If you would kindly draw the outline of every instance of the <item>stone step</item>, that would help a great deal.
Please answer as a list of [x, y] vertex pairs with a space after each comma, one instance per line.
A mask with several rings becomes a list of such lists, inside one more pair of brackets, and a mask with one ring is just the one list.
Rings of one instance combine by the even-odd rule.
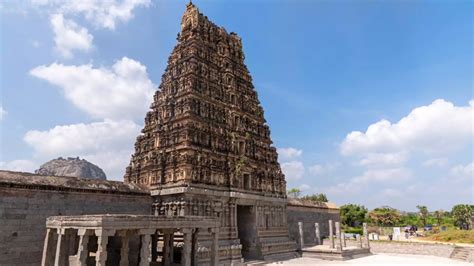
[[459, 247], [455, 247], [453, 251], [450, 256], [451, 259], [461, 260], [470, 262], [472, 259], [472, 253], [474, 253], [474, 250], [469, 248]]
[[259, 260], [252, 260], [248, 261], [245, 261], [244, 264], [246, 266], [261, 266], [265, 265], [265, 261]]

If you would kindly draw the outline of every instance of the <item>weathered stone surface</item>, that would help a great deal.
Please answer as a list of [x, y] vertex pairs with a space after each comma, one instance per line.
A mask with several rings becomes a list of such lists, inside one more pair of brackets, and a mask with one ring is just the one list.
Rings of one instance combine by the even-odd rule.
[[94, 179], [99, 179], [106, 180], [106, 176], [103, 170], [99, 167], [89, 162], [84, 159], [76, 158], [69, 158], [65, 159], [61, 157], [47, 162], [40, 166], [40, 168], [34, 171], [36, 174], [48, 176], [65, 176], [85, 178]]
[[[422, 242], [403, 242], [393, 241], [389, 242], [385, 241], [370, 241], [370, 248], [371, 252], [375, 254], [384, 253], [409, 254], [418, 255], [427, 255], [443, 257], [449, 258], [454, 248], [454, 245], [450, 244], [420, 243]], [[350, 240], [346, 243], [351, 246], [357, 246], [360, 244], [355, 241]]]
[[319, 229], [321, 238], [328, 237], [329, 235], [329, 229], [328, 222], [329, 220], [340, 221], [339, 210], [333, 203], [318, 203], [307, 201], [303, 201], [295, 199], [289, 199], [287, 210], [287, 216], [289, 232], [291, 239], [297, 240], [299, 236], [298, 229], [298, 222], [303, 222], [304, 242], [307, 245], [315, 245], [317, 244], [315, 232], [315, 223], [319, 223]]
[[[122, 192], [124, 193], [149, 195], [149, 191], [146, 186], [115, 181], [99, 180], [86, 179], [74, 177], [50, 176], [44, 176], [28, 173], [8, 171], [0, 170], [0, 185], [15, 187], [13, 186], [49, 189], [67, 191], [81, 191], [85, 190], [90, 191], [101, 191], [105, 193], [118, 193]], [[12, 200], [17, 204], [26, 200], [24, 199], [17, 199], [13, 198]], [[35, 202], [41, 204], [44, 208], [48, 205], [43, 205], [42, 202]], [[5, 200], [11, 200], [9, 199], [4, 199], [0, 198], [0, 201]]]
[[37, 265], [41, 264], [42, 248], [46, 233], [46, 220], [48, 216], [115, 213], [120, 214], [149, 214], [152, 201], [148, 190], [137, 185], [113, 181], [84, 179], [68, 177], [40, 176], [32, 174], [4, 171], [0, 171], [0, 265]]
[[145, 184], [151, 187], [169, 185], [195, 183], [267, 193], [282, 197], [286, 196], [286, 183], [277, 158], [276, 148], [272, 146], [269, 127], [267, 123], [249, 72], [245, 64], [241, 38], [208, 20], [191, 2], [187, 7], [182, 19], [178, 42], [168, 60], [168, 64], [150, 110], [146, 115], [144, 127], [135, 144], [135, 151], [125, 175], [125, 181], [131, 183]]

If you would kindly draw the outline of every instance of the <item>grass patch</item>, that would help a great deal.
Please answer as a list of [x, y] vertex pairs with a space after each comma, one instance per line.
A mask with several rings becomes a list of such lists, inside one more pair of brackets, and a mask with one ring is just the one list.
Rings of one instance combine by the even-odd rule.
[[421, 239], [444, 242], [455, 243], [463, 243], [474, 244], [474, 230], [449, 230], [447, 231], [441, 232], [430, 235]]

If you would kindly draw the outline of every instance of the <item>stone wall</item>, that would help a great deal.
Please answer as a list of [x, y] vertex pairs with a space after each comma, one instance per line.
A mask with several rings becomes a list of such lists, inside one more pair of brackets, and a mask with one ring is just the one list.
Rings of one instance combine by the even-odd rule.
[[370, 241], [371, 252], [375, 254], [380, 253], [391, 253], [402, 254], [425, 255], [429, 255], [449, 258], [453, 251], [455, 245], [443, 244], [437, 244], [414, 242], [400, 242], [394, 241], [390, 242], [382, 241]]
[[315, 228], [314, 223], [319, 222], [321, 238], [329, 236], [329, 231], [328, 220], [332, 219], [334, 221], [340, 221], [339, 210], [334, 204], [328, 203], [322, 203], [318, 204], [292, 199], [288, 199], [287, 218], [290, 236], [294, 240], [298, 242], [298, 222], [303, 222], [303, 232], [305, 245], [315, 245]]
[[4, 171], [0, 171], [0, 265], [39, 265], [41, 261], [43, 245], [46, 229], [46, 217], [60, 215], [102, 214], [108, 213], [125, 214], [151, 214], [151, 198], [147, 190], [135, 185], [131, 185], [113, 181], [88, 180], [76, 178], [44, 176], [39, 176], [30, 174]]

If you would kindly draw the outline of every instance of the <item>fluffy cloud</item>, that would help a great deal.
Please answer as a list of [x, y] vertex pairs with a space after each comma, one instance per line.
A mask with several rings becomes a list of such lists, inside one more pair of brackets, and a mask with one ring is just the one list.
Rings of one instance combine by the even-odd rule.
[[474, 162], [472, 162], [466, 165], [457, 165], [453, 167], [450, 169], [450, 173], [454, 179], [459, 180], [471, 180], [471, 182], [474, 181]]
[[126, 22], [133, 18], [133, 10], [138, 7], [147, 7], [151, 4], [151, 0], [106, 0], [108, 1], [100, 0], [31, 0], [32, 4], [35, 6], [48, 9], [52, 12], [65, 14], [78, 15], [84, 15], [85, 18], [97, 27], [111, 29], [111, 30], [115, 29], [117, 22]]
[[419, 151], [427, 153], [435, 153], [451, 151], [461, 148], [467, 143], [472, 142], [474, 134], [472, 127], [474, 120], [474, 101], [470, 101], [469, 106], [458, 106], [439, 98], [429, 105], [416, 108], [405, 117], [393, 124], [385, 119], [369, 126], [366, 132], [355, 131], [348, 134], [340, 146], [342, 155], [355, 155], [375, 153], [392, 153], [408, 151]]
[[0, 104], [0, 121], [3, 120], [4, 117], [7, 113]]
[[322, 165], [316, 164], [317, 165], [310, 166], [309, 169], [308, 168], [310, 174], [315, 175], [320, 175], [324, 173], [324, 167]]
[[50, 17], [50, 23], [55, 35], [54, 40], [56, 49], [62, 56], [66, 58], [70, 58], [73, 56], [72, 51], [75, 50], [79, 50], [85, 52], [89, 51], [92, 47], [93, 36], [89, 34], [87, 29], [78, 25], [72, 20], [64, 19], [63, 14], [55, 14]]
[[335, 170], [339, 165], [339, 163], [327, 163], [323, 165], [319, 164], [317, 164], [313, 165], [308, 168], [308, 171], [311, 175], [316, 176], [327, 174]]
[[302, 150], [297, 149], [295, 148], [289, 147], [287, 148], [278, 148], [277, 151], [279, 156], [281, 160], [288, 160], [293, 159], [302, 155]]
[[422, 165], [428, 167], [433, 166], [442, 167], [447, 165], [448, 163], [448, 159], [446, 158], [431, 158], [433, 159], [429, 159], [423, 162]]
[[[415, 108], [399, 121], [393, 122], [382, 120], [369, 126], [365, 132], [356, 131], [349, 133], [339, 146], [341, 154], [354, 166], [363, 168], [362, 174], [354, 176], [350, 171], [358, 171], [354, 169], [346, 170], [345, 174], [346, 178], [340, 178], [338, 182], [323, 189], [329, 196], [339, 203], [353, 202], [366, 204], [372, 208], [385, 204], [406, 209], [413, 208], [418, 204], [433, 205], [449, 207], [455, 202], [463, 201], [472, 202], [472, 191], [467, 190], [459, 191], [459, 187], [471, 187], [474, 176], [474, 164], [460, 165], [455, 166], [450, 169], [446, 167], [449, 162], [469, 155], [466, 149], [474, 144], [474, 134], [472, 126], [474, 122], [474, 100], [470, 101], [468, 105], [457, 106], [450, 102], [440, 99], [428, 105]], [[453, 196], [453, 200], [445, 200], [449, 197], [432, 197], [440, 194]], [[322, 168], [316, 168], [319, 172]]]
[[143, 119], [145, 113], [148, 109], [153, 98], [153, 94], [156, 86], [149, 80], [146, 68], [140, 62], [124, 57], [109, 68], [94, 68], [91, 64], [77, 66], [54, 63], [48, 66], [42, 65], [31, 70], [30, 74], [38, 78], [43, 79], [61, 88], [66, 98], [79, 108], [96, 118], [115, 119]]
[[298, 161], [289, 161], [291, 162], [286, 162], [281, 164], [281, 167], [286, 179], [289, 180], [297, 180], [302, 178], [304, 173], [304, 166], [302, 162]]
[[355, 195], [360, 193], [365, 189], [369, 187], [377, 187], [377, 190], [379, 190], [381, 184], [386, 185], [390, 185], [399, 184], [405, 182], [409, 180], [413, 177], [413, 173], [409, 169], [403, 168], [390, 168], [386, 169], [368, 169], [364, 171], [362, 175], [356, 176], [350, 179], [346, 182], [342, 182], [333, 186], [331, 186], [325, 189], [328, 193], [337, 197], [341, 195], [346, 194]]
[[35, 160], [43, 162], [58, 157], [74, 157], [78, 156], [84, 158], [102, 167], [110, 179], [121, 180], [125, 167], [128, 163], [135, 138], [139, 133], [140, 127], [131, 121], [118, 121], [107, 120], [88, 124], [76, 124], [61, 126], [57, 126], [49, 130], [43, 131], [34, 130], [27, 132], [24, 138], [25, 142], [33, 147]]
[[361, 159], [358, 163], [363, 166], [368, 166], [375, 167], [380, 166], [397, 165], [402, 163], [406, 161], [407, 157], [407, 153], [405, 152], [399, 152], [395, 153], [371, 153], [367, 154], [365, 158]]

